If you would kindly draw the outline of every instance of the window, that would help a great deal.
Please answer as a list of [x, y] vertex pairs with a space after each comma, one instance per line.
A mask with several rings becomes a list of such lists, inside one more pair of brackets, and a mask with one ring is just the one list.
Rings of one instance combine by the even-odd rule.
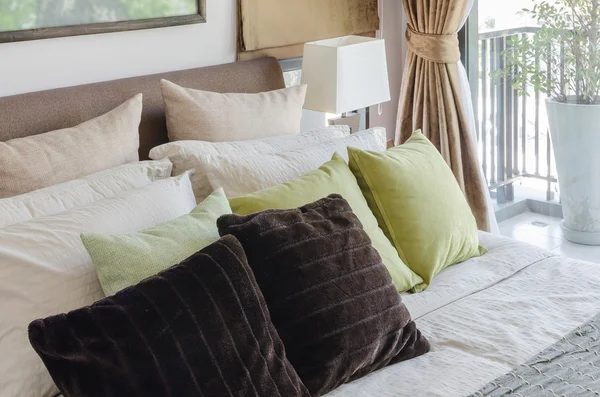
[[534, 203], [549, 215], [556, 214], [563, 217], [562, 236], [573, 242], [588, 245], [600, 245], [600, 163], [598, 152], [600, 143], [600, 0], [506, 0], [499, 3], [495, 0], [478, 0], [467, 31], [462, 34], [478, 116], [479, 155], [491, 189], [500, 205], [517, 199], [530, 198], [528, 204]]
[[[531, 87], [526, 87], [526, 93], [522, 93], [513, 87], [514, 81], [510, 75], [500, 79], [498, 74], [507, 64], [507, 51], [512, 40], [532, 36], [539, 28], [538, 22], [522, 9], [532, 7], [535, 0], [507, 0], [500, 6], [496, 0], [478, 0], [469, 24], [461, 34], [463, 55], [468, 55], [463, 61], [469, 70], [469, 75], [474, 94], [474, 104], [478, 120], [479, 156], [490, 188], [500, 204], [515, 200], [515, 188], [521, 188], [533, 196], [553, 200], [558, 190], [557, 175], [546, 114], [545, 95]], [[538, 58], [537, 62], [545, 61]]]

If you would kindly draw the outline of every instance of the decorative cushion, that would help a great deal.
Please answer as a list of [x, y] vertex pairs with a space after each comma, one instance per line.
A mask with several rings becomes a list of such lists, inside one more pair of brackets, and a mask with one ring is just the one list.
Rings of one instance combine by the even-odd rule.
[[236, 157], [215, 155], [203, 156], [200, 160], [202, 164], [201, 168], [206, 174], [213, 189], [222, 187], [228, 197], [236, 197], [292, 180], [304, 174], [315, 170], [330, 159], [334, 153], [338, 153], [347, 161], [347, 148], [351, 146], [367, 150], [386, 151], [386, 130], [382, 128], [374, 128], [345, 137], [336, 139], [291, 151], [251, 156]]
[[38, 135], [15, 139], [0, 143], [0, 198], [15, 196], [78, 178], [127, 163], [138, 161], [139, 134], [138, 130], [141, 118], [142, 106], [142, 95], [140, 94], [110, 112], [74, 127], [50, 132]]
[[126, 164], [93, 174], [84, 178], [41, 189], [21, 195], [0, 200], [0, 228], [32, 219], [55, 214], [74, 208], [80, 207], [115, 195], [122, 192], [143, 187], [155, 181], [171, 177], [172, 163], [167, 159], [158, 161], [145, 161]]
[[216, 223], [219, 216], [232, 213], [229, 204], [222, 190], [217, 190], [188, 214], [170, 221], [136, 233], [120, 234], [82, 233], [81, 238], [97, 270], [99, 280], [106, 295], [112, 295], [125, 288], [136, 284], [142, 280], [155, 274], [182, 261], [201, 249], [218, 240], [219, 236]]
[[353, 175], [341, 155], [336, 153], [331, 161], [325, 164], [318, 169], [292, 181], [244, 196], [230, 199], [231, 210], [236, 214], [245, 215], [269, 209], [292, 209], [310, 203], [334, 193], [340, 194], [347, 200], [372, 241], [373, 246], [381, 256], [385, 265], [390, 273], [398, 291], [403, 292], [409, 290], [415, 286], [422, 283], [422, 279], [405, 265], [401, 260], [396, 251], [379, 227], [376, 219], [367, 204]]
[[188, 140], [199, 140], [213, 142], [248, 140], [280, 135], [300, 133], [301, 116], [306, 93], [306, 85], [255, 94], [246, 94], [232, 93], [224, 94], [180, 87], [180, 86], [163, 79], [161, 83], [167, 121], [168, 132], [170, 141]]
[[173, 164], [173, 174], [177, 175], [190, 169], [194, 169], [195, 173], [192, 177], [192, 182], [197, 201], [202, 201], [213, 191], [203, 166], [202, 158], [209, 155], [232, 156], [252, 156], [289, 151], [329, 141], [338, 138], [347, 137], [350, 133], [349, 126], [329, 126], [295, 135], [285, 135], [254, 140], [230, 142], [178, 141], [169, 143], [153, 148], [149, 156], [154, 159], [168, 158]]
[[350, 166], [369, 205], [386, 235], [396, 248], [401, 258], [412, 270], [423, 278], [424, 283], [416, 288], [417, 292], [426, 288], [436, 274], [447, 267], [479, 255], [486, 251], [480, 248], [476, 221], [464, 196], [452, 172], [436, 148], [419, 130], [404, 144], [382, 153], [365, 151], [350, 148]]
[[84, 232], [117, 233], [128, 233], [147, 228], [189, 213], [196, 206], [188, 173], [179, 176], [158, 181], [143, 188], [124, 192], [116, 196], [85, 206], [47, 217], [38, 218], [0, 229], [0, 314], [0, 387], [2, 397], [51, 397], [57, 395], [57, 390], [43, 364], [30, 347], [27, 338], [27, 325], [34, 319], [49, 316], [91, 304], [104, 296], [101, 289], [92, 261], [80, 239], [80, 234]]
[[284, 347], [270, 319], [266, 305], [247, 262], [242, 248], [235, 238], [228, 236], [204, 249], [182, 263], [119, 293], [87, 307], [68, 313], [33, 322], [29, 328], [31, 344], [41, 357], [65, 397], [197, 396], [210, 397], [232, 396], [241, 397], [291, 396], [308, 397], [308, 393], [286, 357]]
[[270, 311], [272, 320], [286, 348], [288, 358], [313, 396], [322, 396], [342, 384], [359, 378], [382, 367], [418, 356], [428, 351], [430, 345], [417, 329], [393, 284], [389, 274], [348, 202], [337, 194], [292, 210], [270, 210], [245, 216], [225, 215], [218, 220], [220, 235], [232, 234], [241, 242]]

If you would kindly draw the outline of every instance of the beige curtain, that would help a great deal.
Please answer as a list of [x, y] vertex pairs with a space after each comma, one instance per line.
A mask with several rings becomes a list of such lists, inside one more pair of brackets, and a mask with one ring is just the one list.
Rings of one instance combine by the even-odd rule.
[[469, 8], [469, 0], [403, 0], [408, 22], [406, 38], [408, 46], [408, 51], [403, 78], [396, 135], [396, 143], [403, 143], [416, 129], [421, 129], [439, 150], [451, 168], [465, 195], [481, 230], [490, 231], [485, 185], [481, 175], [475, 146], [471, 137], [470, 127], [461, 90], [458, 65], [460, 58], [458, 32]]
[[304, 43], [319, 40], [349, 35], [359, 35], [372, 33], [379, 29], [378, 0], [238, 0], [239, 20], [238, 57], [241, 60], [270, 56], [274, 56], [281, 59], [302, 56]]

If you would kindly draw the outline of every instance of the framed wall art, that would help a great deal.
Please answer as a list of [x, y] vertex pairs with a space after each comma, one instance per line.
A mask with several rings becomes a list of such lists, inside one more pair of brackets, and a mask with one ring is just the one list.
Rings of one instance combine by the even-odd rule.
[[89, 34], [125, 31], [181, 25], [206, 22], [206, 0], [0, 0], [0, 43]]

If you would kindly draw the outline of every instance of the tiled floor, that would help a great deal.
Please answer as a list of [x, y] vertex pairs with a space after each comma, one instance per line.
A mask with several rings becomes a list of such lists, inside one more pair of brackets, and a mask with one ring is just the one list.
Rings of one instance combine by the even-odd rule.
[[560, 226], [560, 219], [529, 212], [527, 212], [500, 223], [500, 230], [503, 235], [535, 245], [550, 250], [567, 257], [600, 263], [600, 247], [594, 247], [575, 244], [564, 239], [562, 233]]

